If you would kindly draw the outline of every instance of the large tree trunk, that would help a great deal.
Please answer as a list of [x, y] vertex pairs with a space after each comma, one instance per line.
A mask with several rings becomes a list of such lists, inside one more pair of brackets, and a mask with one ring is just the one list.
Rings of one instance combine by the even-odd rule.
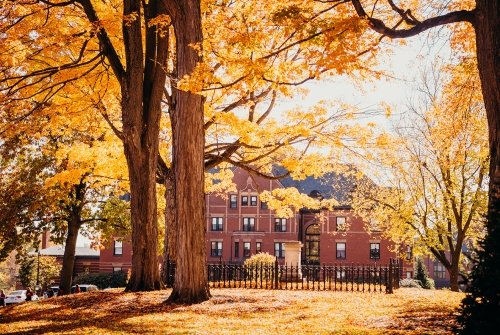
[[489, 130], [490, 158], [490, 168], [489, 173], [490, 179], [488, 217], [488, 224], [489, 228], [498, 228], [500, 224], [500, 112], [499, 108], [500, 104], [500, 34], [499, 15], [500, 6], [498, 1], [484, 0], [477, 0], [476, 18], [475, 24], [478, 66], [481, 80], [483, 97], [487, 114]]
[[[174, 287], [168, 302], [179, 303], [198, 303], [209, 299], [210, 295], [206, 273], [205, 236], [205, 230], [204, 167], [204, 114], [203, 104], [205, 99], [200, 95], [175, 89], [175, 108], [172, 114], [173, 154], [175, 181], [175, 196], [177, 237], [176, 252], [176, 273]], [[169, 13], [173, 19], [177, 45], [177, 65], [178, 79], [190, 74], [201, 60], [201, 53], [193, 46], [201, 46], [202, 40], [202, 34], [200, 4], [200, 0], [178, 0], [164, 3], [170, 3]]]
[[450, 290], [456, 292], [460, 291], [459, 290], [459, 268], [458, 263], [453, 260], [451, 264], [451, 267], [447, 269], [450, 277]]
[[147, 291], [156, 290], [161, 288], [159, 273], [159, 265], [157, 253], [158, 243], [157, 205], [156, 192], [156, 168], [157, 146], [152, 145], [151, 149], [145, 148], [138, 150], [125, 141], [125, 151], [128, 163], [131, 199], [132, 243], [132, 269], [131, 276], [127, 285], [126, 291]]
[[487, 234], [478, 253], [478, 259], [471, 273], [467, 295], [462, 304], [461, 316], [459, 320], [463, 327], [461, 334], [486, 334], [492, 332], [498, 324], [498, 317], [500, 313], [500, 296], [498, 286], [500, 279], [500, 145], [500, 75], [500, 2], [496, 0], [476, 0], [476, 15], [474, 25], [476, 33], [476, 42], [479, 72], [481, 80], [483, 97], [487, 114], [489, 133], [490, 157], [489, 183], [487, 225]]
[[165, 187], [165, 194], [164, 194], [166, 206], [164, 215], [165, 219], [165, 227], [164, 246], [163, 263], [161, 277], [164, 284], [168, 283], [168, 275], [167, 271], [169, 268], [168, 262], [175, 260], [176, 254], [176, 236], [177, 234], [175, 224], [175, 190], [174, 186], [175, 180], [172, 171], [168, 171], [165, 175], [165, 179], [164, 183]]
[[71, 289], [74, 270], [75, 260], [75, 256], [77, 239], [80, 227], [80, 219], [78, 215], [74, 214], [68, 219], [68, 230], [66, 239], [65, 244], [65, 251], [64, 251], [62, 267], [60, 277], [60, 289], [63, 289], [62, 294], [69, 294]]
[[[141, 0], [124, 1], [124, 16], [135, 15], [136, 19], [125, 22], [122, 27], [125, 47], [126, 65], [126, 71], [120, 83], [122, 96], [123, 143], [128, 166], [130, 185], [131, 205], [132, 241], [132, 272], [126, 290], [131, 291], [146, 291], [161, 289], [157, 249], [158, 243], [157, 202], [156, 195], [156, 176], [158, 157], [161, 105], [165, 84], [166, 74], [164, 69], [168, 48], [168, 36], [158, 31], [149, 21], [165, 13], [165, 9], [160, 4], [160, 0], [150, 0], [141, 11]], [[141, 15], [144, 15], [145, 35], [141, 34], [143, 22]]]

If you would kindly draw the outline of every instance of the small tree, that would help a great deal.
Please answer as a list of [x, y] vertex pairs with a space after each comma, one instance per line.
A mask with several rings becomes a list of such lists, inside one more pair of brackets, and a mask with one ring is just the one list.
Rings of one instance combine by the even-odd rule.
[[10, 290], [13, 286], [10, 279], [8, 274], [1, 272], [0, 273], [0, 289], [3, 290]]
[[422, 288], [429, 289], [433, 289], [434, 287], [431, 277], [430, 279], [428, 276], [427, 270], [421, 258], [417, 258], [417, 260], [415, 266], [415, 276], [414, 278], [419, 281], [422, 287]]
[[53, 281], [53, 279], [58, 277], [61, 270], [61, 265], [57, 261], [55, 257], [47, 256], [27, 256], [22, 259], [20, 263], [19, 274], [19, 279], [24, 287], [35, 287], [37, 284], [43, 287], [50, 285]]

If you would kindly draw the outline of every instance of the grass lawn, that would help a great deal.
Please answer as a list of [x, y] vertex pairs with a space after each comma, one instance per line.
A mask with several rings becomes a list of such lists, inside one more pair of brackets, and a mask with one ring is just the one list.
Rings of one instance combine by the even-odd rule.
[[119, 290], [93, 292], [49, 299], [42, 301], [25, 303], [0, 309], [0, 334], [209, 334], [451, 334], [455, 312], [464, 294], [441, 290], [436, 291], [402, 288], [392, 295], [380, 293], [251, 290], [237, 289], [211, 289], [213, 297], [209, 302], [191, 306], [168, 306], [162, 303], [168, 296], [171, 290], [143, 293], [123, 293]]

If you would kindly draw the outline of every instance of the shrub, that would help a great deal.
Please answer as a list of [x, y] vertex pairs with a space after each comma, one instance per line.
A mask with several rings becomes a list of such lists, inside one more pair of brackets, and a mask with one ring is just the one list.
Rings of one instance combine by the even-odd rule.
[[435, 285], [434, 284], [434, 280], [428, 277], [427, 270], [421, 258], [417, 258], [417, 261], [415, 267], [415, 277], [414, 279], [418, 280], [420, 283], [422, 288], [427, 289], [434, 289]]
[[400, 287], [420, 288], [422, 288], [420, 281], [419, 281], [415, 279], [407, 278], [400, 280]]
[[273, 278], [273, 274], [275, 262], [276, 261], [275, 256], [273, 256], [268, 253], [258, 253], [245, 260], [244, 264], [248, 269], [248, 275], [247, 280], [268, 280]]
[[258, 253], [245, 260], [244, 265], [249, 267], [256, 266], [273, 266], [275, 262], [275, 256], [273, 256], [268, 253]]
[[109, 287], [113, 288], [120, 287], [125, 287], [128, 280], [126, 272], [113, 272], [111, 273], [87, 273], [78, 275], [74, 280], [74, 284], [91, 284], [95, 285], [100, 289], [108, 288]]

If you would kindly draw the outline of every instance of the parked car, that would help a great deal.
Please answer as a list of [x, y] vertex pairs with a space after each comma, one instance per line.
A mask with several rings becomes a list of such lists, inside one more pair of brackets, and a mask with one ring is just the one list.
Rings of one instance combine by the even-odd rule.
[[[26, 300], [26, 294], [27, 290], [17, 290], [12, 292], [6, 296], [5, 302], [7, 305], [9, 304], [25, 302]], [[38, 300], [38, 297], [35, 293], [32, 297], [32, 300]]]
[[45, 292], [43, 292], [43, 297], [44, 299], [49, 298], [49, 290], [53, 292], [52, 293], [51, 297], [53, 297], [57, 296], [59, 290], [59, 286], [49, 286]]
[[[95, 285], [89, 284], [78, 284], [79, 288], [80, 288], [80, 292], [86, 292], [97, 291], [98, 289], [99, 288]], [[71, 293], [75, 293], [75, 289], [76, 285], [73, 285], [71, 288]]]

